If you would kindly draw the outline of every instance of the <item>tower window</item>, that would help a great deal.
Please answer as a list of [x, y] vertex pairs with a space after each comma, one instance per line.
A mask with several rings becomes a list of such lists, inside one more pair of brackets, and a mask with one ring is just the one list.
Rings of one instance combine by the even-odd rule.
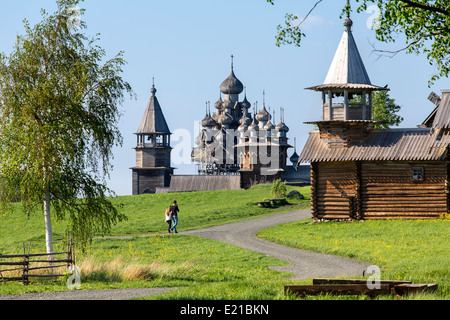
[[159, 146], [163, 145], [163, 136], [159, 135], [157, 135], [156, 138], [156, 145]]
[[422, 167], [411, 167], [411, 180], [414, 181], [423, 181], [424, 179], [424, 168]]

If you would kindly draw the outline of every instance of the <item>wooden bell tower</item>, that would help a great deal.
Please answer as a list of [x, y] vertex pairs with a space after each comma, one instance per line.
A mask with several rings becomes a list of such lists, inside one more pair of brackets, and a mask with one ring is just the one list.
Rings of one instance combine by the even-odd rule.
[[171, 133], [168, 126], [158, 101], [155, 95], [156, 91], [154, 84], [151, 90], [151, 96], [139, 127], [136, 133], [137, 138], [136, 153], [136, 166], [132, 168], [132, 194], [137, 195], [147, 193], [155, 193], [158, 187], [165, 188], [169, 187], [174, 168], [171, 167], [171, 150], [170, 139]]

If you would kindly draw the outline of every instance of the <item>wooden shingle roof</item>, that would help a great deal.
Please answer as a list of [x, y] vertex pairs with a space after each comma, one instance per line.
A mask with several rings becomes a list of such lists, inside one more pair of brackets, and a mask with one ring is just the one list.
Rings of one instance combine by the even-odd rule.
[[303, 150], [300, 154], [298, 164], [302, 163], [344, 161], [409, 161], [444, 160], [447, 155], [448, 149], [450, 142], [450, 133], [446, 130], [434, 130], [431, 128], [413, 128], [409, 129], [385, 129], [373, 130], [368, 137], [358, 144], [350, 147], [340, 147], [330, 148], [325, 140], [321, 139], [318, 131], [311, 132]]
[[154, 134], [152, 133], [161, 134], [170, 134], [170, 130], [168, 126], [159, 103], [155, 95], [156, 91], [154, 85], [151, 90], [152, 94], [150, 98], [140, 124], [136, 133], [139, 134]]
[[442, 128], [446, 129], [450, 128], [450, 90], [441, 90], [442, 94], [442, 98], [441, 96], [433, 121], [432, 126], [432, 128], [436, 129], [440, 129]]
[[367, 90], [371, 91], [376, 90], [385, 90], [387, 89], [379, 86], [372, 85], [354, 38], [351, 29], [353, 23], [351, 19], [346, 19], [344, 22], [345, 29], [333, 59], [327, 75], [322, 85], [306, 88], [311, 90], [320, 91], [331, 90], [335, 89], [340, 90], [348, 89], [357, 90]]

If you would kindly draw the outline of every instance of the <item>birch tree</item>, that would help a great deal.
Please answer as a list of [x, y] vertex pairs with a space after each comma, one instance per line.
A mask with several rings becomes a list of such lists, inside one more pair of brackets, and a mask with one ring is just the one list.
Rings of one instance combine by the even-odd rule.
[[[106, 53], [98, 44], [98, 37], [88, 38], [82, 31], [87, 27], [77, 15], [74, 20], [74, 8], [78, 8], [79, 0], [57, 0], [57, 11], [49, 15], [42, 9], [42, 21], [33, 27], [25, 20], [25, 34], [18, 37], [11, 54], [0, 54], [0, 175], [3, 189], [0, 195], [5, 213], [10, 209], [9, 203], [19, 198], [26, 213], [30, 214], [37, 211], [44, 212], [46, 244], [48, 254], [53, 252], [52, 230], [51, 225], [52, 218], [67, 221], [68, 232], [84, 247], [92, 235], [108, 233], [112, 225], [127, 218], [111, 202], [109, 195], [113, 194], [105, 185], [111, 168], [112, 148], [122, 144], [122, 138], [117, 126], [121, 113], [119, 108], [128, 92], [132, 96], [131, 86], [121, 78], [124, 61], [122, 51], [110, 59], [106, 59]], [[81, 15], [84, 10], [77, 9], [76, 14]]]

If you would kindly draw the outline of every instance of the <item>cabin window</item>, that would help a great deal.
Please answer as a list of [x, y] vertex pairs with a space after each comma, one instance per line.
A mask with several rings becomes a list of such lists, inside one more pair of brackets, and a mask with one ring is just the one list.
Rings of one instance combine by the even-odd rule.
[[424, 179], [424, 168], [422, 167], [411, 167], [411, 180], [414, 181], [423, 181]]

